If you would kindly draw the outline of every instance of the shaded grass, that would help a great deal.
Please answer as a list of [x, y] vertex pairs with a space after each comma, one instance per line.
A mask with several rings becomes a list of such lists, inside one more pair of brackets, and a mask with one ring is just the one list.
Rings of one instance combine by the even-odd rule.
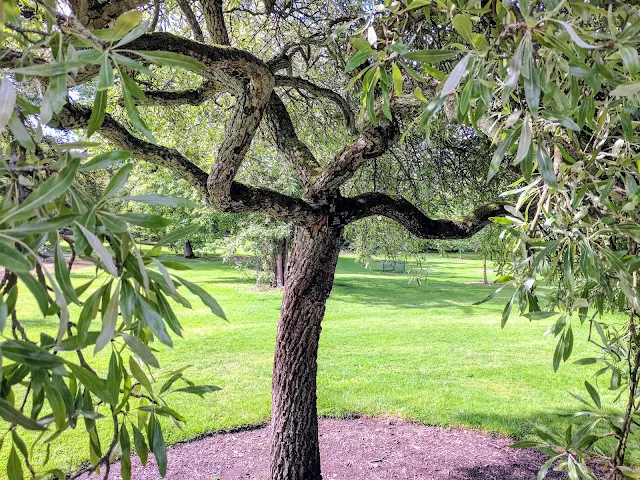
[[[513, 316], [505, 329], [500, 329], [500, 315], [508, 294], [505, 289], [494, 301], [477, 306], [471, 305], [489, 294], [495, 287], [471, 284], [482, 280], [482, 262], [480, 258], [462, 259], [425, 255], [425, 264], [431, 272], [425, 285], [407, 285], [407, 274], [382, 273], [377, 263], [368, 271], [348, 256], [340, 257], [334, 288], [327, 305], [319, 354], [318, 411], [322, 416], [375, 415], [387, 414], [434, 425], [471, 427], [521, 438], [530, 434], [535, 423], [562, 423], [556, 414], [571, 412], [580, 406], [566, 391], [578, 392], [593, 369], [567, 364], [554, 374], [551, 363], [555, 342], [542, 334], [552, 321], [534, 322]], [[193, 311], [176, 306], [176, 312], [184, 328], [184, 339], [176, 338], [173, 350], [156, 344], [161, 367], [170, 370], [189, 363], [188, 377], [196, 383], [219, 385], [223, 390], [202, 399], [184, 394], [172, 394], [172, 406], [189, 419], [182, 431], [167, 423], [165, 437], [168, 442], [185, 441], [201, 434], [267, 422], [270, 414], [271, 369], [282, 291], [254, 291], [252, 283], [230, 265], [195, 259], [184, 277], [208, 290], [224, 308], [230, 323], [218, 320], [187, 291], [184, 295], [193, 303]], [[74, 466], [88, 458], [88, 443], [72, 431], [64, 433], [52, 446], [50, 463], [63, 467]], [[29, 329], [56, 329], [54, 319], [38, 320], [36, 302], [24, 303], [22, 317]], [[586, 342], [586, 327], [576, 326], [574, 360], [594, 351]], [[101, 422], [102, 445], [108, 445], [109, 423]], [[91, 268], [76, 273], [78, 285], [91, 277]], [[106, 368], [108, 352], [94, 359], [99, 368]], [[0, 473], [5, 469], [8, 446], [0, 452]], [[603, 401], [612, 399], [605, 393]]]

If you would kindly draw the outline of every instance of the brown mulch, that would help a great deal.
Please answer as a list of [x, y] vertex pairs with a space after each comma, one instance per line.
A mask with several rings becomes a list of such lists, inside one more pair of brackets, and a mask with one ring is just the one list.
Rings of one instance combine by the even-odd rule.
[[[359, 418], [355, 419], [320, 419], [320, 442], [323, 476], [324, 480], [389, 480], [393, 479], [432, 480], [534, 480], [540, 465], [546, 460], [545, 456], [533, 449], [520, 450], [507, 447], [513, 442], [509, 438], [461, 428], [448, 429], [384, 418]], [[171, 480], [209, 480], [268, 479], [269, 453], [269, 426], [256, 429], [215, 435], [175, 446], [168, 451], [168, 471], [165, 478]], [[160, 480], [151, 454], [149, 464], [143, 470], [137, 457], [132, 459], [132, 479]], [[111, 478], [119, 479], [119, 465], [113, 465]], [[566, 478], [556, 472], [549, 472], [548, 480]]]
[[[91, 266], [94, 266], [94, 263], [83, 259], [76, 258], [72, 266], [72, 271], [73, 271]], [[49, 258], [40, 258], [40, 262], [44, 269], [53, 273], [54, 269], [54, 264], [53, 257]], [[2, 267], [0, 267], [0, 280], [4, 275], [6, 270]], [[65, 263], [68, 263], [69, 257], [65, 254]], [[30, 272], [34, 274], [35, 269]]]

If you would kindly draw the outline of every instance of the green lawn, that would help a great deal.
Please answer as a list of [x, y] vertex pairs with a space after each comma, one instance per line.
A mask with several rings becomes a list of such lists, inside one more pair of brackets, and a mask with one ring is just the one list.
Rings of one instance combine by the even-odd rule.
[[[566, 391], [581, 392], [584, 380], [594, 369], [564, 363], [556, 374], [551, 363], [555, 344], [552, 338], [542, 336], [550, 321], [535, 323], [513, 316], [505, 329], [500, 329], [500, 315], [508, 293], [501, 294], [496, 301], [473, 307], [495, 287], [471, 284], [482, 280], [482, 260], [447, 258], [427, 254], [426, 263], [431, 272], [425, 285], [408, 285], [406, 275], [366, 269], [347, 256], [340, 257], [334, 289], [327, 306], [319, 355], [318, 401], [320, 416], [391, 415], [430, 424], [470, 427], [520, 437], [528, 435], [534, 423], [559, 421], [555, 415], [580, 407]], [[192, 296], [186, 293], [196, 309], [191, 310], [175, 307], [184, 328], [185, 339], [176, 339], [173, 350], [158, 344], [158, 357], [163, 367], [190, 364], [190, 378], [196, 382], [219, 385], [222, 389], [204, 399], [176, 393], [173, 406], [189, 418], [183, 431], [167, 424], [166, 441], [177, 442], [211, 432], [267, 422], [270, 414], [270, 381], [275, 336], [282, 291], [258, 291], [233, 265], [195, 260], [184, 276], [206, 288], [226, 310], [229, 324], [216, 318]], [[65, 433], [51, 448], [52, 463], [64, 467], [81, 462], [88, 457], [88, 445], [77, 442], [73, 432]], [[32, 328], [43, 322], [54, 330], [53, 320], [38, 320], [36, 303], [24, 305], [22, 316]], [[583, 327], [577, 331], [574, 360], [588, 353]], [[78, 270], [76, 282], [86, 281], [89, 270]], [[0, 465], [6, 465], [7, 447], [0, 454]], [[106, 364], [106, 354], [95, 360]], [[104, 445], [109, 433], [104, 424]]]

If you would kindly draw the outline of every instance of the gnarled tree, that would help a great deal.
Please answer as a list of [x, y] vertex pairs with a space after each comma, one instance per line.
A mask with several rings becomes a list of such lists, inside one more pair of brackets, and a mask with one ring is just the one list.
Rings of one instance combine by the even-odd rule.
[[[356, 1], [321, 6], [313, 2], [267, 2], [267, 11], [260, 11], [260, 2], [240, 6], [224, 5], [222, 0], [203, 0], [194, 4], [178, 1], [179, 11], [166, 12], [172, 5], [160, 6], [158, 26], [176, 33], [152, 32], [140, 35], [127, 44], [118, 57], [122, 63], [137, 50], [152, 56], [155, 51], [178, 53], [202, 63], [199, 85], [183, 90], [152, 89], [124, 100], [132, 124], [146, 139], [127, 126], [120, 115], [93, 110], [94, 129], [120, 149], [132, 151], [134, 158], [167, 168], [197, 189], [212, 208], [227, 212], [259, 212], [293, 223], [296, 232], [289, 262], [278, 329], [273, 378], [271, 479], [315, 480], [321, 478], [316, 401], [317, 352], [325, 304], [331, 291], [344, 227], [351, 222], [376, 214], [394, 219], [418, 237], [440, 239], [472, 236], [503, 209], [498, 204], [480, 207], [461, 220], [432, 219], [407, 199], [374, 192], [345, 197], [340, 188], [374, 159], [385, 154], [400, 139], [402, 115], [411, 115], [415, 100], [398, 95], [389, 101], [389, 111], [376, 111], [376, 119], [358, 122], [349, 101], [339, 92], [305, 79], [305, 70], [340, 72], [346, 52], [329, 51], [325, 41], [336, 25], [357, 19], [363, 11]], [[141, 119], [131, 115], [131, 103], [171, 110], [185, 105], [219, 109], [211, 100], [220, 97], [233, 98], [224, 136], [207, 171], [175, 149], [157, 145]], [[348, 142], [331, 158], [317, 158], [298, 133], [282, 94], [294, 89], [308, 98], [332, 102], [344, 117], [344, 135]], [[293, 196], [236, 181], [256, 133], [262, 129], [303, 187], [301, 196]], [[74, 0], [70, 2], [72, 15], [60, 15], [60, 22], [79, 22], [91, 32], [109, 25], [126, 10], [149, 8], [147, 0], [114, 0], [105, 2]], [[74, 130], [92, 123], [92, 109], [70, 99], [54, 119], [61, 129]], [[46, 54], [13, 51], [4, 57], [4, 66], [14, 66], [23, 60], [31, 64], [48, 62]], [[97, 67], [83, 69], [74, 76], [76, 84], [87, 84], [102, 75]], [[253, 47], [249, 49], [234, 45], [234, 39], [241, 39], [253, 34]], [[247, 17], [256, 24], [264, 22], [265, 31], [251, 32], [246, 25]], [[215, 149], [214, 145], [202, 145], [202, 149]]]

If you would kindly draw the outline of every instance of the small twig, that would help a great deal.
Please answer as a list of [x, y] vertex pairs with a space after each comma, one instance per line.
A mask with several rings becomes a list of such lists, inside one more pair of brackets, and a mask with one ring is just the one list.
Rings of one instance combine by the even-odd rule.
[[119, 427], [117, 416], [112, 415], [114, 427], [114, 434], [110, 445], [108, 449], [102, 457], [94, 464], [86, 467], [78, 471], [68, 478], [71, 480], [75, 480], [81, 476], [88, 473], [93, 473], [101, 465], [107, 461], [107, 474], [108, 472], [109, 459], [112, 452], [117, 444], [118, 439]]
[[149, 27], [149, 31], [151, 32], [155, 31], [156, 28], [159, 20], [160, 8], [160, 1], [158, 0], [154, 0], [154, 9], [151, 23]]

